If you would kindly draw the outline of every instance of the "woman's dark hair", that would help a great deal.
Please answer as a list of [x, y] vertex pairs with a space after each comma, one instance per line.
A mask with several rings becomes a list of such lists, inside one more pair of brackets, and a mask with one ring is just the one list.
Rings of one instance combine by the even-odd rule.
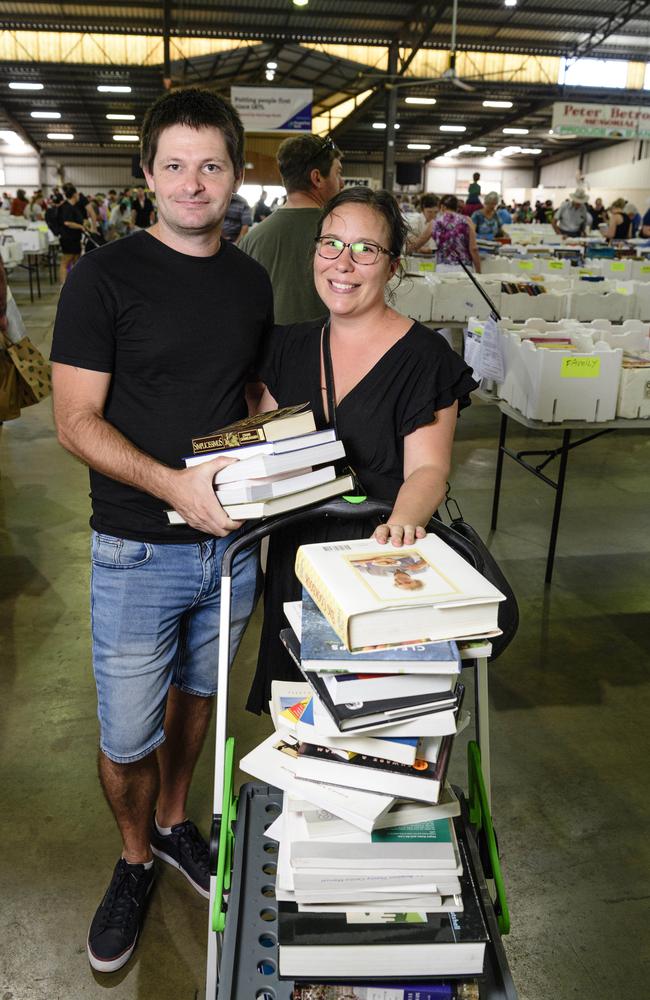
[[389, 236], [388, 244], [386, 248], [395, 260], [401, 256], [408, 231], [408, 227], [400, 211], [398, 203], [392, 194], [386, 190], [381, 189], [376, 191], [364, 186], [347, 187], [329, 200], [323, 208], [317, 225], [317, 234], [320, 234], [325, 219], [343, 205], [350, 204], [364, 205], [370, 208], [382, 217], [387, 225]]
[[441, 200], [441, 205], [445, 208], [455, 213], [458, 209], [458, 198], [454, 195], [444, 195]]
[[77, 189], [74, 185], [70, 183], [65, 183], [62, 188], [63, 193], [66, 199], [70, 199], [72, 197], [77, 193]]
[[206, 90], [195, 88], [189, 88], [166, 93], [150, 106], [145, 115], [141, 131], [141, 162], [145, 169], [152, 172], [160, 134], [164, 129], [177, 125], [183, 125], [196, 130], [209, 127], [216, 127], [222, 132], [230, 159], [236, 176], [241, 176], [244, 168], [244, 130], [238, 113], [227, 100]]
[[427, 208], [436, 208], [440, 203], [440, 198], [436, 194], [430, 193], [426, 193], [422, 195], [420, 202], [420, 206], [422, 209]]

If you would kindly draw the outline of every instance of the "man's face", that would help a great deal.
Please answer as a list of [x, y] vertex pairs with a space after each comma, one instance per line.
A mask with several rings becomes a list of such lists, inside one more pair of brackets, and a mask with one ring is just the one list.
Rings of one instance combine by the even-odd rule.
[[339, 193], [343, 189], [344, 185], [342, 175], [342, 165], [340, 159], [335, 159], [332, 163], [329, 175], [323, 178], [323, 185], [321, 189], [321, 193], [324, 203]]
[[187, 236], [210, 232], [219, 227], [225, 217], [232, 195], [240, 187], [241, 177], [236, 176], [221, 129], [214, 127], [207, 127], [196, 130], [183, 125], [173, 125], [160, 133], [152, 174], [144, 170], [149, 188], [155, 192], [159, 218], [167, 227], [180, 235]]

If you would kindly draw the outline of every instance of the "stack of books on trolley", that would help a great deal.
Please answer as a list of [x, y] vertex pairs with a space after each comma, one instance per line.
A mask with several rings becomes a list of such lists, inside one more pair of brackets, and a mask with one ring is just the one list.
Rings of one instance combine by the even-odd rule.
[[[305, 403], [252, 416], [205, 436], [192, 439], [193, 454], [183, 459], [187, 468], [221, 457], [237, 459], [217, 473], [214, 480], [215, 495], [228, 515], [234, 520], [256, 519], [297, 509], [353, 490], [353, 479], [348, 475], [337, 475], [334, 463], [345, 457], [345, 448], [332, 429], [317, 430], [312, 412]], [[175, 510], [167, 510], [169, 524], [185, 524], [181, 515]]]
[[[415, 979], [423, 997], [423, 978], [470, 977], [481, 975], [488, 936], [466, 847], [454, 821], [461, 806], [446, 778], [455, 736], [468, 720], [462, 709], [461, 650], [467, 643], [469, 658], [489, 652], [489, 637], [498, 633], [498, 605], [503, 596], [437, 536], [429, 535], [408, 547], [383, 546], [373, 540], [331, 542], [299, 548], [295, 570], [304, 587], [301, 601], [284, 604], [287, 624], [280, 637], [304, 676], [304, 682], [273, 682], [271, 707], [275, 732], [241, 761], [241, 770], [284, 791], [282, 812], [265, 835], [278, 841], [277, 884], [279, 975], [307, 983], [312, 990], [330, 981], [359, 983]], [[410, 996], [408, 986], [392, 986], [385, 999]]]

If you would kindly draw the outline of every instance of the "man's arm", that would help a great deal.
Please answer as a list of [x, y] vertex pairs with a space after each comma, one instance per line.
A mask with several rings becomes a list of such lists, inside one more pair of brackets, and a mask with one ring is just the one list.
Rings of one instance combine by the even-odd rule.
[[54, 415], [58, 438], [63, 447], [96, 471], [166, 501], [194, 528], [216, 536], [224, 536], [241, 525], [228, 517], [217, 500], [213, 488], [213, 479], [217, 472], [233, 460], [222, 458], [188, 469], [179, 470], [171, 469], [140, 450], [105, 419], [103, 413], [112, 375], [54, 362], [52, 367]]

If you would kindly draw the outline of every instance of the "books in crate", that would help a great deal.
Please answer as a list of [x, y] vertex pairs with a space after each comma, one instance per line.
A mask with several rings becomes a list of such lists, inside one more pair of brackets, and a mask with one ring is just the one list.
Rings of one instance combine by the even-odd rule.
[[[319, 502], [352, 490], [354, 481], [347, 475], [337, 476], [334, 463], [345, 456], [343, 444], [337, 439], [333, 430], [316, 431], [311, 411], [303, 406], [272, 411], [245, 420], [193, 442], [198, 453], [185, 459], [186, 466], [191, 467], [219, 457], [237, 459], [218, 471], [214, 478], [215, 495], [228, 515], [234, 520], [245, 520], [271, 516]], [[167, 516], [170, 524], [185, 524], [182, 514], [169, 509]]]

